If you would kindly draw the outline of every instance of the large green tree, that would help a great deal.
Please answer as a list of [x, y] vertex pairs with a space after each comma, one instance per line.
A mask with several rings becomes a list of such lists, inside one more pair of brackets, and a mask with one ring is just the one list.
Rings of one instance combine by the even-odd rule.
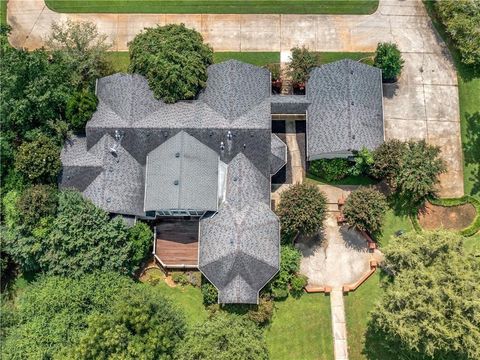
[[1, 349], [1, 359], [64, 359], [63, 353], [77, 343], [87, 325], [88, 316], [92, 314], [107, 313], [111, 312], [113, 302], [125, 291], [134, 285], [133, 281], [125, 277], [111, 273], [99, 272], [75, 279], [58, 277], [44, 277], [25, 288], [18, 296], [6, 317], [2, 314], [2, 334], [4, 338]]
[[480, 0], [440, 0], [435, 3], [437, 12], [447, 31], [453, 40], [461, 55], [462, 62], [468, 65], [480, 66]]
[[30, 229], [34, 228], [40, 220], [41, 218], [49, 216], [54, 216], [56, 213], [58, 202], [58, 194], [56, 190], [53, 186], [45, 185], [34, 185], [24, 190], [17, 203], [21, 223]]
[[267, 349], [264, 341], [262, 332], [253, 322], [236, 316], [219, 313], [202, 324], [195, 326], [192, 330], [188, 332], [185, 340], [181, 343], [176, 356], [178, 360], [218, 359], [227, 360], [265, 360], [269, 358]]
[[213, 63], [213, 51], [208, 45], [204, 44], [201, 34], [194, 30], [186, 28], [184, 24], [178, 25], [170, 25], [147, 28], [141, 33], [137, 35], [129, 45], [130, 55], [130, 71], [141, 74], [147, 77], [151, 89], [156, 97], [168, 103], [173, 103], [179, 100], [193, 99], [199, 91], [206, 86], [207, 76], [207, 67]]
[[343, 213], [348, 224], [360, 230], [369, 232], [372, 234], [380, 232], [383, 224], [385, 213], [388, 207], [386, 197], [376, 189], [371, 187], [362, 187], [352, 192], [348, 197], [343, 210]]
[[305, 184], [295, 184], [281, 194], [280, 203], [278, 207], [277, 213], [281, 221], [281, 227], [285, 239], [300, 233], [307, 235], [311, 235], [322, 228], [325, 217], [327, 199], [324, 194], [313, 184], [303, 183]]
[[163, 359], [172, 359], [176, 349], [183, 339], [185, 332], [185, 324], [184, 317], [159, 293], [158, 288], [146, 285], [139, 285], [121, 294], [118, 301], [113, 305], [111, 311], [93, 315], [88, 321], [88, 328], [85, 335], [81, 339], [78, 345], [72, 348], [66, 358], [83, 360], [136, 359], [150, 360]]
[[397, 139], [390, 139], [381, 144], [381, 145], [373, 151], [373, 163], [369, 171], [372, 176], [381, 180], [385, 179], [392, 190], [396, 190], [396, 177], [399, 171], [402, 160], [402, 158], [406, 148], [406, 143]]
[[378, 43], [374, 59], [374, 66], [380, 68], [382, 71], [382, 77], [384, 81], [389, 81], [396, 80], [400, 74], [404, 64], [404, 60], [402, 59], [401, 54], [396, 44], [386, 42], [388, 43]]
[[[370, 332], [378, 339], [382, 339], [384, 350], [389, 352], [392, 359], [480, 359], [480, 319], [478, 315], [480, 311], [480, 285], [478, 281], [480, 277], [480, 260], [464, 252], [462, 237], [451, 232], [427, 232], [420, 234], [413, 232], [391, 240], [390, 244], [384, 249], [386, 267], [393, 276], [392, 281], [387, 283], [384, 295], [374, 310], [370, 324]], [[370, 351], [373, 360], [378, 358]]]

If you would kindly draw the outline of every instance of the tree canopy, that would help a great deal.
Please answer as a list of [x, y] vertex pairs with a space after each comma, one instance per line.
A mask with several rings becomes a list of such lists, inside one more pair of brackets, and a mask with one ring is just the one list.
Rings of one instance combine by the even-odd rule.
[[206, 87], [207, 75], [207, 67], [213, 63], [213, 51], [208, 45], [204, 44], [201, 34], [194, 30], [186, 28], [184, 24], [178, 25], [171, 24], [154, 28], [147, 28], [141, 33], [137, 35], [129, 45], [130, 57], [130, 71], [144, 75], [148, 80], [151, 89], [156, 97], [168, 103], [173, 103], [179, 100], [193, 99], [202, 88]]
[[362, 187], [352, 192], [348, 197], [343, 210], [346, 221], [350, 226], [355, 227], [360, 230], [369, 232], [372, 234], [380, 232], [382, 227], [385, 213], [388, 207], [387, 204], [386, 197], [376, 189], [369, 187]]
[[389, 81], [397, 79], [400, 74], [403, 67], [404, 61], [401, 56], [401, 54], [396, 44], [386, 42], [388, 43], [379, 43], [376, 50], [374, 61], [374, 66], [380, 68], [382, 71], [382, 76], [385, 81]]
[[314, 53], [310, 52], [307, 48], [303, 46], [304, 47], [296, 47], [291, 49], [292, 54], [291, 56], [291, 60], [288, 64], [288, 73], [292, 80], [294, 84], [301, 84], [307, 82], [309, 75], [310, 70], [317, 65], [317, 59]]
[[185, 332], [185, 321], [183, 315], [152, 286], [138, 285], [123, 292], [112, 306], [111, 311], [92, 315], [88, 320], [88, 327], [85, 334], [80, 340], [78, 345], [73, 347], [66, 358], [88, 360], [131, 359], [155, 360], [160, 359], [172, 359], [178, 345], [182, 342]]
[[188, 332], [186, 337], [179, 347], [176, 357], [177, 360], [217, 359], [228, 360], [265, 360], [269, 358], [267, 349], [264, 341], [262, 332], [254, 323], [249, 320], [243, 319], [237, 316], [219, 313], [202, 324], [195, 326], [192, 330]]
[[402, 157], [406, 148], [406, 143], [396, 139], [391, 139], [386, 141], [374, 150], [373, 155], [373, 163], [369, 171], [372, 176], [378, 179], [385, 179], [388, 183], [391, 189], [395, 190], [397, 186], [396, 183], [396, 177], [399, 171], [402, 160]]
[[376, 336], [385, 340], [385, 349], [390, 349], [392, 358], [401, 359], [480, 359], [480, 320], [478, 316], [480, 312], [480, 286], [478, 280], [480, 276], [480, 260], [465, 253], [463, 247], [463, 240], [460, 236], [450, 232], [440, 232], [410, 233], [391, 240], [390, 244], [384, 249], [386, 267], [394, 274], [393, 281], [387, 283], [384, 295], [372, 314], [372, 319], [369, 326]]
[[53, 186], [45, 185], [34, 185], [24, 190], [17, 203], [19, 213], [21, 214], [21, 223], [30, 229], [33, 229], [42, 218], [49, 216], [54, 216], [56, 213], [58, 202], [58, 194], [56, 190]]
[[280, 203], [278, 207], [277, 213], [281, 221], [281, 226], [283, 234], [287, 237], [295, 235], [299, 232], [306, 235], [311, 235], [322, 228], [326, 210], [326, 196], [314, 185], [306, 183], [302, 184], [295, 184], [281, 194]]

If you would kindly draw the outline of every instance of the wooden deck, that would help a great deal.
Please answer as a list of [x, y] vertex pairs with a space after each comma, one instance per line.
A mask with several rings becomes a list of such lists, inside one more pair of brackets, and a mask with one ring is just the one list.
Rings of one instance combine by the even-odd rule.
[[165, 267], [179, 268], [186, 267], [192, 268], [198, 266], [198, 228], [199, 224], [198, 220], [185, 221], [171, 220], [165, 220], [158, 223], [156, 226], [155, 254]]

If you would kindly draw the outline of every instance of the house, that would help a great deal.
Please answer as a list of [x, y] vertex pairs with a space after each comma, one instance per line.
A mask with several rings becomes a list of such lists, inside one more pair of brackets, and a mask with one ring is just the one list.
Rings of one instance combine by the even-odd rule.
[[207, 86], [195, 100], [167, 104], [155, 99], [144, 77], [137, 75], [116, 74], [97, 80], [98, 109], [86, 126], [86, 136], [72, 138], [62, 150], [63, 168], [59, 186], [76, 188], [98, 206], [113, 214], [120, 214], [127, 220], [148, 219], [156, 223], [153, 255], [166, 268], [197, 268], [219, 289], [219, 303], [258, 303], [259, 292], [279, 270], [280, 244], [280, 221], [270, 208], [271, 177], [286, 165], [287, 147], [271, 130], [272, 116], [303, 116], [307, 122], [307, 155], [309, 160], [323, 157], [348, 156], [363, 146], [374, 148], [383, 141], [383, 122], [381, 76], [380, 70], [348, 60], [322, 66], [312, 72], [305, 96], [272, 96], [270, 74], [266, 69], [232, 60], [209, 66]]

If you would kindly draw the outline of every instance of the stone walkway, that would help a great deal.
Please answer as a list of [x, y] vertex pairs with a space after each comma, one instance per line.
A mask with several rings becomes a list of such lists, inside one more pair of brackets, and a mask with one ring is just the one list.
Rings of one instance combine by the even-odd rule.
[[348, 352], [347, 335], [345, 315], [343, 292], [341, 287], [332, 289], [330, 296], [331, 317], [332, 325], [332, 332], [334, 340], [334, 352], [335, 360], [348, 360]]
[[447, 197], [457, 197], [463, 195], [463, 169], [459, 119], [458, 93], [456, 73], [445, 45], [436, 34], [421, 0], [381, 0], [378, 10], [373, 15], [336, 15], [214, 14], [61, 14], [48, 10], [43, 0], [8, 0], [8, 22], [13, 29], [10, 39], [13, 46], [31, 49], [41, 47], [53, 21], [75, 20], [96, 22], [101, 32], [106, 34], [114, 45], [113, 50], [127, 51], [127, 45], [142, 28], [171, 23], [182, 23], [201, 32], [205, 39], [217, 51], [287, 51], [295, 46], [304, 45], [314, 51], [373, 51], [379, 41], [392, 41], [397, 43], [406, 61], [402, 77], [397, 84], [385, 86], [384, 90], [385, 138], [419, 138], [440, 146], [449, 171], [441, 176], [440, 195]]

